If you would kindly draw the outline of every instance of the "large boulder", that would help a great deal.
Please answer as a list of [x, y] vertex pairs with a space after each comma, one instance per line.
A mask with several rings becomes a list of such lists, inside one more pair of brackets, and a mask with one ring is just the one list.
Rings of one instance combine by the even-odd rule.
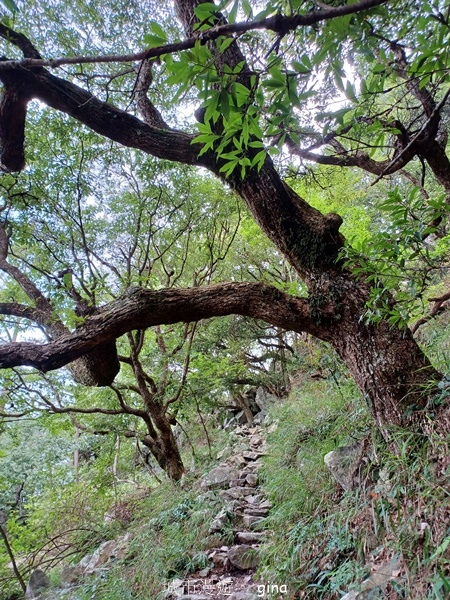
[[50, 581], [47, 575], [40, 569], [36, 569], [32, 574], [28, 583], [26, 590], [25, 596], [26, 600], [39, 598], [46, 589], [50, 587]]
[[350, 445], [340, 447], [330, 452], [324, 456], [324, 461], [332, 475], [344, 490], [349, 490], [354, 486], [355, 476], [360, 468], [365, 446], [363, 442], [357, 442]]
[[277, 398], [262, 387], [258, 387], [256, 392], [255, 401], [261, 411], [267, 412], [269, 407], [277, 401]]
[[229, 487], [229, 482], [237, 478], [237, 472], [229, 467], [219, 466], [211, 470], [210, 472], [203, 476], [201, 486], [208, 489], [225, 489]]

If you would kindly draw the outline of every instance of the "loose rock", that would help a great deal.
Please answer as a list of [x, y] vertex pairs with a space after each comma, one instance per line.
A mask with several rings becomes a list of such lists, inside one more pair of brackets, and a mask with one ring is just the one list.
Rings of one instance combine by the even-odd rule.
[[246, 570], [257, 567], [259, 563], [259, 556], [257, 550], [249, 545], [244, 544], [242, 545], [234, 546], [229, 549], [228, 554], [228, 558], [231, 564], [235, 567], [241, 570]]

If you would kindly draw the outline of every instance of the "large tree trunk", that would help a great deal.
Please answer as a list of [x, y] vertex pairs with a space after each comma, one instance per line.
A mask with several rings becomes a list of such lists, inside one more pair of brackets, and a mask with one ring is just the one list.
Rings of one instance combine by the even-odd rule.
[[420, 430], [429, 420], [421, 420], [426, 407], [432, 397], [438, 392], [437, 383], [441, 376], [432, 366], [407, 327], [401, 329], [390, 325], [385, 321], [375, 324], [366, 323], [364, 316], [366, 303], [368, 299], [369, 286], [350, 277], [335, 278], [335, 291], [342, 285], [342, 293], [340, 306], [341, 317], [330, 330], [330, 342], [347, 366], [351, 375], [367, 401], [375, 421], [385, 438], [389, 439], [391, 426], [401, 426], [416, 427]]
[[313, 209], [291, 189], [285, 185], [271, 166], [265, 165], [258, 177], [258, 184], [249, 177], [242, 182], [237, 182], [236, 187], [264, 231], [298, 271], [308, 287], [311, 319], [315, 319], [320, 338], [330, 343], [345, 363], [367, 402], [378, 426], [385, 437], [389, 439], [389, 429], [393, 426], [421, 426], [421, 416], [432, 396], [438, 392], [437, 383], [441, 377], [418, 345], [408, 327], [391, 326], [386, 320], [376, 323], [367, 322], [367, 309], [371, 286], [364, 278], [353, 275], [342, 263], [338, 256], [344, 240], [339, 231], [342, 219], [336, 214], [322, 215]]
[[159, 423], [159, 430], [157, 435], [145, 435], [141, 442], [148, 448], [160, 467], [164, 470], [167, 476], [174, 481], [179, 481], [185, 472], [185, 470], [178, 446], [169, 423]]
[[[345, 240], [338, 230], [343, 222], [339, 215], [332, 213], [323, 215], [312, 207], [281, 180], [269, 159], [258, 173], [252, 171], [243, 180], [238, 176], [233, 180], [234, 187], [244, 200], [261, 228], [299, 272], [308, 287], [311, 315], [320, 330], [319, 337], [332, 345], [343, 360], [369, 405], [374, 418], [383, 435], [388, 439], [390, 426], [410, 425], [412, 418], [420, 428], [417, 410], [422, 414], [431, 396], [437, 392], [436, 385], [440, 375], [431, 365], [408, 329], [391, 326], [386, 321], [371, 324], [366, 322], [366, 305], [370, 297], [370, 286], [363, 278], [359, 279], [346, 270], [338, 256]], [[192, 34], [194, 21], [194, 7], [205, 0], [176, 0], [178, 14], [188, 35]], [[237, 44], [233, 44], [216, 59], [216, 66], [220, 72], [223, 64], [233, 66], [246, 61]], [[241, 82], [246, 86], [249, 74], [248, 67], [242, 69]]]

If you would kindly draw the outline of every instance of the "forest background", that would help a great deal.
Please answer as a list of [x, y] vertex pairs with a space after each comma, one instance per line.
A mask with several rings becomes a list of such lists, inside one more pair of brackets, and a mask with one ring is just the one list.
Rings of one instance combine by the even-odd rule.
[[[313, 371], [335, 383], [352, 378], [371, 416], [373, 427], [395, 457], [403, 452], [396, 433], [405, 430], [420, 447], [425, 437], [436, 439], [426, 463], [445, 475], [448, 467], [447, 325], [450, 164], [447, 156], [449, 7], [442, 3], [367, 0], [357, 3], [223, 1], [220, 5], [184, 0], [163, 6], [149, 0], [145, 4], [112, 2], [105, 7], [30, 2], [3, 16], [0, 31], [3, 43], [0, 77], [3, 87], [0, 115], [2, 217], [0, 227], [1, 304], [1, 494], [6, 563], [9, 539], [17, 552], [43, 542], [42, 531], [26, 525], [50, 503], [55, 488], [63, 485], [68, 503], [84, 476], [111, 501], [111, 482], [119, 482], [119, 461], [134, 461], [177, 482], [187, 470], [175, 431], [215, 427], [230, 404], [247, 410], [245, 391], [262, 386], [279, 397], [287, 396], [298, 374]], [[96, 459], [81, 477], [80, 455]]]

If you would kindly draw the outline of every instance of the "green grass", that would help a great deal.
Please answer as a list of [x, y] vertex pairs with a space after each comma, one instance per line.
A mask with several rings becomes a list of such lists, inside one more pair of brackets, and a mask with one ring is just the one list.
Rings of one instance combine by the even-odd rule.
[[[264, 581], [287, 585], [289, 592], [284, 598], [316, 598], [334, 600], [358, 586], [370, 573], [370, 563], [387, 563], [391, 557], [402, 557], [401, 582], [390, 584], [391, 598], [414, 600], [441, 600], [450, 597], [450, 504], [448, 450], [446, 442], [432, 435], [427, 439], [399, 430], [395, 434], [398, 453], [393, 454], [372, 428], [370, 416], [350, 384], [337, 392], [322, 382], [303, 386], [280, 407], [275, 407], [271, 417], [278, 419], [278, 428], [270, 437], [270, 454], [266, 459], [263, 474], [265, 491], [274, 505], [270, 515], [269, 524], [272, 534], [264, 549], [261, 575]], [[339, 445], [350, 443], [369, 433], [371, 438], [366, 478], [360, 488], [345, 493], [334, 483], [323, 462], [324, 455]]]
[[[274, 407], [271, 417], [278, 422], [278, 428], [269, 436], [270, 454], [266, 459], [262, 473], [265, 491], [274, 505], [269, 518], [269, 527], [272, 533], [270, 541], [265, 547], [263, 553], [264, 564], [260, 572], [264, 581], [286, 585], [292, 598], [296, 597], [296, 591], [306, 589], [309, 595], [317, 594], [317, 590], [312, 594], [308, 584], [320, 580], [321, 568], [319, 564], [324, 555], [338, 551], [345, 554], [351, 542], [349, 532], [329, 517], [334, 511], [336, 500], [336, 486], [324, 464], [323, 458], [326, 453], [364, 433], [368, 426], [367, 412], [353, 386], [349, 384], [343, 389], [331, 391], [327, 382], [306, 384], [294, 392], [281, 407]], [[347, 564], [344, 571], [348, 579], [354, 577]]]

